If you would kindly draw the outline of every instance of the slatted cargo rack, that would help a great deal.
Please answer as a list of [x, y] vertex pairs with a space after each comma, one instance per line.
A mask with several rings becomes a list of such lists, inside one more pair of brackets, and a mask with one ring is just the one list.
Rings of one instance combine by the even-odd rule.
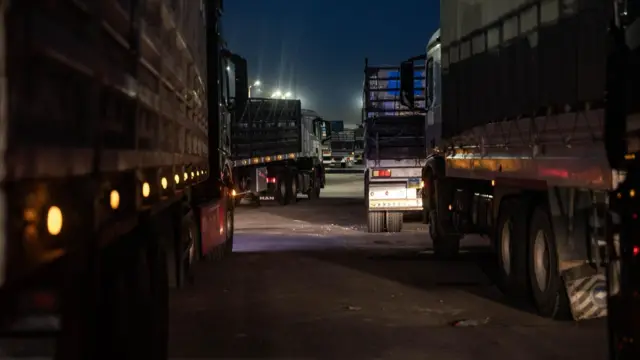
[[[208, 171], [207, 130], [204, 85], [205, 26], [200, 7], [190, 3], [165, 0], [130, 1], [126, 0], [61, 0], [57, 1], [11, 1], [2, 25], [7, 44], [0, 54], [6, 62], [8, 86], [11, 101], [1, 100], [8, 105], [7, 113], [1, 115], [7, 126], [6, 174], [4, 188], [11, 214], [22, 214], [24, 209], [40, 215], [54, 204], [61, 208], [66, 220], [63, 232], [54, 239], [44, 231], [30, 234], [38, 238], [29, 243], [48, 243], [47, 248], [26, 261], [21, 255], [8, 267], [18, 273], [63, 254], [66, 246], [79, 239], [78, 235], [106, 227], [112, 230], [96, 241], [106, 242], [136, 225], [138, 211], [147, 210], [166, 201], [172, 201], [184, 186], [206, 180]], [[21, 218], [8, 221], [7, 231], [12, 239], [23, 239], [23, 223]], [[117, 190], [120, 203], [115, 212], [109, 204], [110, 194]], [[19, 243], [9, 251], [24, 251]], [[185, 7], [171, 7], [182, 3]]]
[[[362, 121], [364, 122], [367, 118], [388, 115], [393, 116], [417, 114], [400, 104], [400, 70], [399, 66], [369, 66], [368, 59], [365, 59], [365, 75], [363, 93], [363, 98]], [[424, 64], [417, 63], [415, 67], [415, 99], [417, 108], [424, 108], [425, 96], [425, 69]]]
[[339, 132], [333, 134], [332, 136], [332, 140], [339, 141], [349, 142], [350, 141], [355, 141], [355, 136], [356, 134], [354, 130], [347, 130]]
[[235, 166], [265, 163], [289, 159], [295, 159], [301, 154], [302, 126], [301, 104], [299, 100], [291, 100], [264, 98], [249, 98], [243, 114], [240, 119], [234, 119], [231, 126], [231, 155]]
[[381, 146], [388, 147], [424, 147], [424, 137], [420, 136], [425, 132], [425, 115], [407, 115], [405, 116], [380, 116], [367, 119], [367, 128], [374, 129], [374, 132], [370, 132], [366, 135], [371, 137], [375, 140], [379, 141]]
[[365, 131], [364, 152], [366, 158], [372, 160], [381, 158], [406, 159], [421, 159], [426, 158], [425, 114], [417, 114], [415, 115], [391, 116], [387, 115], [368, 118], [365, 122]]

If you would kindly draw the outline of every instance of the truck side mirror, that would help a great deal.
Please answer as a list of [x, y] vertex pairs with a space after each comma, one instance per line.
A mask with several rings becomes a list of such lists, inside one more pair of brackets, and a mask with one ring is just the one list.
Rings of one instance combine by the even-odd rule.
[[414, 66], [412, 61], [406, 61], [401, 63], [400, 70], [400, 103], [410, 109], [414, 109], [415, 105], [414, 73]]
[[239, 57], [235, 57], [233, 61], [235, 68], [235, 103], [236, 109], [244, 109], [249, 97], [248, 75], [247, 72], [247, 63], [246, 59]]
[[331, 140], [331, 125], [330, 121], [328, 121], [318, 118], [320, 122], [321, 121], [324, 124], [326, 136], [321, 140], [321, 144], [324, 144], [330, 140]]
[[331, 136], [332, 131], [331, 128], [331, 122], [329, 121], [325, 121], [323, 120], [325, 124], [325, 128], [327, 136], [327, 138], [330, 138]]

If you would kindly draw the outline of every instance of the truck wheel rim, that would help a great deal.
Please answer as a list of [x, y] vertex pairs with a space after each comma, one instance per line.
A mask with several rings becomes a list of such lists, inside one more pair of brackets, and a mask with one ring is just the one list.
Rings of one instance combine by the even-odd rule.
[[286, 194], [286, 185], [284, 181], [283, 180], [280, 184], [280, 192], [281, 196], [285, 196]]
[[511, 230], [511, 221], [506, 221], [503, 226], [501, 233], [501, 257], [503, 270], [506, 275], [510, 275], [511, 266], [510, 265], [510, 258], [511, 260], [510, 252]]
[[548, 280], [549, 274], [549, 254], [547, 244], [546, 237], [543, 230], [539, 230], [536, 234], [534, 242], [534, 272], [536, 280], [537, 285], [540, 291], [545, 291], [547, 287]]

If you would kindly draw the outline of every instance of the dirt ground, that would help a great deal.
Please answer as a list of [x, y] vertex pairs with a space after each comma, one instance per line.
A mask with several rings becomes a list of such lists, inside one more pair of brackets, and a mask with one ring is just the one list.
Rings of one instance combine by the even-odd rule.
[[437, 262], [430, 253], [430, 241], [424, 225], [418, 222], [408, 223], [401, 234], [366, 234], [362, 174], [330, 174], [329, 184], [318, 201], [300, 200], [297, 204], [284, 207], [268, 204], [259, 207], [243, 206], [237, 210], [234, 254], [221, 263], [202, 263], [197, 270], [195, 285], [172, 295], [170, 351], [174, 359], [230, 359], [253, 358], [289, 359], [511, 359], [578, 359], [585, 360], [606, 358], [606, 328], [603, 319], [578, 323], [558, 322], [540, 318], [529, 309], [514, 308], [505, 301], [492, 282], [495, 263], [484, 238], [466, 238], [462, 256], [454, 262]]

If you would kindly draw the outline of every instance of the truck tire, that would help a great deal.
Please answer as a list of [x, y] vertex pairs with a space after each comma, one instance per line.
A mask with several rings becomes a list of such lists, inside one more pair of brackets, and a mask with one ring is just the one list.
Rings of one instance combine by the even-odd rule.
[[193, 266], [197, 260], [197, 245], [198, 239], [197, 237], [198, 231], [193, 212], [190, 212], [183, 216], [178, 228], [175, 233], [176, 238], [167, 243], [174, 245], [166, 251], [168, 268], [171, 272], [169, 274], [169, 286], [177, 288], [181, 288], [193, 282]]
[[182, 285], [193, 284], [194, 280], [194, 276], [193, 267], [198, 259], [198, 252], [197, 250], [200, 239], [198, 238], [199, 230], [195, 219], [195, 215], [192, 211], [183, 217], [182, 222], [182, 227], [180, 243], [182, 246], [181, 251], [182, 249], [181, 263], [183, 272], [182, 277]]
[[290, 203], [294, 204], [298, 202], [298, 197], [297, 197], [299, 186], [297, 173], [292, 171], [293, 172], [290, 172], [288, 177], [289, 181], [289, 188], [288, 186], [289, 191]]
[[321, 187], [320, 180], [320, 179], [317, 175], [313, 180], [312, 186], [311, 187], [307, 193], [307, 196], [309, 200], [315, 200], [320, 198]]
[[252, 206], [255, 207], [260, 207], [261, 205], [260, 195], [256, 194], [250, 194], [247, 198]]
[[224, 245], [224, 255], [229, 256], [233, 252], [234, 234], [234, 210], [228, 207], [226, 211], [225, 222], [225, 231], [226, 237]]
[[150, 270], [150, 292], [152, 303], [150, 321], [146, 324], [151, 331], [151, 347], [146, 354], [140, 354], [143, 356], [150, 355], [150, 358], [159, 359], [164, 359], [168, 358], [168, 348], [169, 334], [169, 294], [167, 265], [166, 261], [165, 250], [160, 243], [156, 242], [147, 248], [147, 265]]
[[528, 236], [527, 225], [529, 207], [526, 201], [521, 201], [514, 199], [508, 199], [502, 202], [496, 226], [496, 230], [493, 235], [497, 258], [498, 269], [497, 284], [498, 288], [512, 300], [519, 302], [530, 298], [530, 293], [528, 290], [527, 247], [527, 240]]
[[455, 258], [459, 252], [461, 236], [454, 234], [443, 234], [440, 226], [438, 222], [437, 212], [434, 210], [430, 211], [429, 224], [429, 233], [432, 240], [434, 254], [436, 258], [443, 260], [449, 260]]
[[281, 171], [276, 177], [276, 186], [274, 192], [274, 197], [278, 204], [284, 206], [288, 204], [290, 200], [289, 192], [289, 188], [286, 173]]
[[532, 212], [529, 224], [528, 239], [528, 259], [531, 290], [537, 311], [542, 316], [551, 318], [564, 319], [570, 314], [569, 303], [560, 274], [556, 242], [549, 215], [544, 206], [539, 205]]
[[387, 232], [390, 232], [397, 233], [402, 231], [403, 221], [403, 213], [401, 212], [387, 212], [386, 217], [386, 226]]
[[314, 186], [315, 198], [318, 199], [319, 199], [321, 194], [322, 186], [319, 181], [315, 183], [317, 184], [315, 185]]
[[193, 218], [193, 211], [188, 214], [184, 215], [177, 224], [174, 225], [174, 231], [167, 231], [167, 235], [174, 234], [171, 238], [164, 240], [168, 247], [164, 253], [167, 258], [168, 278], [169, 287], [174, 288], [182, 288], [188, 283], [193, 281], [192, 265], [196, 262], [197, 233], [195, 221]]
[[385, 221], [385, 213], [380, 211], [368, 211], [368, 233], [380, 233], [384, 231]]
[[438, 209], [441, 209], [442, 198], [443, 192], [447, 192], [449, 185], [445, 182], [441, 185], [441, 180], [431, 180], [431, 184], [430, 188], [431, 194], [429, 199], [432, 203], [429, 209], [428, 229], [433, 245], [433, 249], [435, 257], [442, 260], [449, 260], [456, 257], [458, 255], [460, 246], [461, 235], [455, 234], [447, 233], [440, 222], [438, 214]]
[[[138, 229], [130, 236], [126, 236], [129, 243], [117, 244], [102, 257], [103, 262], [99, 303], [100, 307], [92, 317], [97, 317], [98, 335], [93, 351], [98, 353], [85, 358], [103, 359], [118, 358], [144, 358], [167, 359], [168, 323], [168, 280], [167, 256], [161, 239], [148, 230]], [[56, 358], [73, 358], [65, 354], [56, 354]], [[85, 333], [79, 341], [88, 340]]]

